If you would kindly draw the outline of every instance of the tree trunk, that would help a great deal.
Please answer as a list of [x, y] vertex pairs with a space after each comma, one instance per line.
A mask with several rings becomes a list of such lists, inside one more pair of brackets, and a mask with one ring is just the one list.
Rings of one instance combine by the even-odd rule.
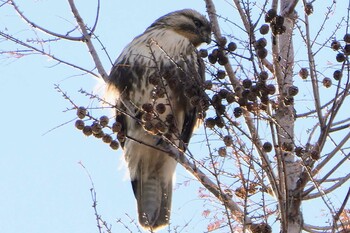
[[279, 151], [278, 158], [278, 165], [280, 181], [280, 188], [282, 196], [282, 203], [280, 203], [281, 223], [281, 232], [298, 233], [302, 231], [302, 214], [300, 210], [301, 200], [300, 195], [295, 192], [302, 168], [299, 162], [295, 160], [294, 152], [294, 123], [295, 119], [294, 102], [292, 95], [289, 92], [290, 87], [293, 86], [293, 71], [294, 57], [293, 40], [292, 38], [295, 18], [294, 9], [295, 3], [291, 10], [287, 8], [294, 2], [290, 0], [281, 0], [280, 11], [284, 19], [285, 32], [277, 36], [277, 38], [273, 38], [273, 47], [275, 74], [278, 83], [280, 96], [279, 97], [279, 107], [276, 114]]

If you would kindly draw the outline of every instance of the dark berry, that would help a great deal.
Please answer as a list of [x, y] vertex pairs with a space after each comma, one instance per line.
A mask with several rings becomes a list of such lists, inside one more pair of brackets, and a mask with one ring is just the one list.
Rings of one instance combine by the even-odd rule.
[[106, 116], [101, 116], [99, 120], [100, 120], [100, 124], [102, 127], [106, 127], [107, 126], [109, 122], [109, 118]]
[[348, 44], [344, 46], [344, 54], [346, 55], [350, 55], [350, 44]]
[[240, 117], [243, 113], [243, 111], [241, 107], [238, 107], [234, 108], [234, 115], [236, 118]]
[[265, 16], [265, 22], [271, 22], [277, 15], [277, 14], [276, 10], [272, 9], [268, 10], [268, 11]]
[[83, 121], [79, 119], [77, 121], [76, 119], [75, 126], [76, 128], [80, 130], [84, 130], [83, 129], [85, 126], [84, 121]]
[[243, 87], [248, 89], [249, 88], [252, 86], [252, 82], [251, 79], [247, 78], [248, 79], [244, 79], [242, 82]]
[[119, 146], [119, 145], [118, 141], [114, 140], [112, 142], [111, 140], [110, 147], [114, 150], [118, 150]]
[[226, 137], [225, 135], [223, 139], [225, 146], [231, 146], [233, 144], [233, 140], [231, 135], [226, 135]]
[[83, 119], [87, 114], [87, 109], [84, 107], [81, 106], [77, 108], [77, 113], [76, 113], [78, 117], [78, 118]]
[[148, 112], [148, 113], [153, 111], [153, 105], [150, 103], [144, 103], [142, 106], [142, 110], [146, 112]]
[[230, 42], [227, 47], [227, 50], [231, 52], [234, 52], [237, 48], [237, 47], [236, 43], [232, 42]]
[[341, 79], [342, 75], [342, 71], [340, 70], [336, 70], [335, 72], [334, 70], [333, 77], [334, 79], [338, 81], [339, 80]]
[[312, 3], [306, 3], [305, 5], [305, 9], [304, 10], [307, 15], [311, 15], [313, 12], [313, 7]]
[[266, 57], [268, 53], [268, 51], [264, 48], [260, 49], [259, 50], [258, 48], [257, 53], [258, 58], [262, 59], [266, 58]]
[[299, 72], [299, 76], [303, 79], [306, 79], [308, 77], [309, 73], [307, 68], [301, 68]]
[[288, 94], [291, 96], [296, 96], [298, 94], [299, 90], [297, 86], [290, 86], [288, 89]]
[[326, 77], [325, 77], [322, 82], [324, 87], [328, 88], [331, 87], [332, 83], [332, 80], [330, 78]]
[[268, 78], [268, 72], [264, 71], [263, 71], [259, 73], [258, 77], [260, 81], [266, 81]]
[[345, 55], [342, 53], [338, 53], [336, 56], [336, 60], [339, 62], [344, 62], [345, 60]]
[[215, 127], [216, 122], [214, 118], [207, 118], [205, 121], [205, 125], [206, 127], [211, 129]]
[[266, 89], [268, 93], [268, 94], [272, 95], [275, 94], [276, 90], [276, 89], [275, 85], [271, 84], [268, 84], [266, 87]]
[[201, 49], [198, 51], [198, 55], [203, 58], [204, 58], [208, 57], [208, 53], [207, 49]]
[[336, 51], [340, 49], [341, 45], [340, 42], [339, 42], [335, 40], [333, 42], [332, 40], [331, 47], [332, 49]]
[[272, 144], [269, 142], [265, 142], [263, 145], [263, 150], [266, 152], [271, 152], [272, 150]]
[[263, 24], [260, 28], [259, 30], [262, 35], [264, 35], [268, 33], [269, 31], [269, 25], [267, 24]]
[[218, 79], [224, 79], [226, 75], [226, 72], [223, 70], [218, 70], [217, 73], [217, 75], [216, 75]]
[[114, 122], [112, 126], [112, 130], [115, 134], [116, 133], [120, 132], [122, 128], [122, 124], [119, 122]]
[[214, 54], [209, 54], [208, 56], [208, 60], [211, 64], [215, 64], [217, 61], [217, 56], [212, 55]]
[[344, 35], [343, 39], [346, 43], [350, 43], [350, 33], [348, 33]]
[[258, 39], [255, 43], [255, 45], [256, 49], [260, 49], [265, 48], [267, 44], [267, 40], [265, 38], [262, 38]]
[[156, 105], [156, 110], [159, 114], [163, 114], [166, 110], [166, 108], [165, 104], [161, 103], [160, 103]]

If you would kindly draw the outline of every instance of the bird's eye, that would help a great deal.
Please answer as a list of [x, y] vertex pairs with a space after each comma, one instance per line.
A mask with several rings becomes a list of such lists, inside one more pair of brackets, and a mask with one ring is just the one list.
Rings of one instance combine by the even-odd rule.
[[203, 26], [202, 22], [198, 20], [195, 20], [193, 21], [196, 27], [199, 28]]

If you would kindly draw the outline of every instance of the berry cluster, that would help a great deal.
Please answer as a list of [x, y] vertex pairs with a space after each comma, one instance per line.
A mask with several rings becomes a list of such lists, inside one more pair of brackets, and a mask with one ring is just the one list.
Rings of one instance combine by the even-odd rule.
[[275, 9], [269, 9], [265, 15], [265, 21], [266, 23], [270, 23], [270, 25], [272, 32], [274, 35], [278, 35], [283, 33], [286, 31], [286, 27], [284, 25], [284, 17], [279, 15], [277, 15], [277, 13]]
[[[91, 117], [88, 113], [87, 109], [84, 107], [77, 107], [77, 114], [78, 118], [75, 122], [75, 126], [77, 129], [82, 131], [84, 135], [88, 136], [92, 135], [106, 143], [113, 149], [116, 150], [119, 148], [119, 142], [123, 142], [125, 140], [125, 136], [122, 135], [121, 130], [121, 125], [119, 122], [115, 122], [109, 127], [109, 118], [106, 116], [101, 116], [98, 120]], [[113, 132], [109, 134], [105, 132], [107, 128]], [[89, 119], [92, 123], [88, 126], [86, 123]], [[112, 136], [114, 133], [118, 136], [115, 140]], [[88, 116], [88, 120], [83, 120]]]
[[[349, 33], [344, 35], [343, 40], [345, 43], [345, 45], [342, 45], [340, 41], [336, 40], [333, 40], [330, 45], [330, 46], [333, 50], [338, 52], [335, 58], [337, 62], [341, 63], [345, 62], [348, 57], [350, 54], [350, 35]], [[342, 80], [341, 79], [343, 75], [343, 70], [339, 69], [333, 72], [333, 79], [336, 81]], [[304, 80], [308, 78], [309, 74], [309, 72], [307, 68], [301, 68], [299, 72], [299, 76]], [[332, 85], [332, 79], [328, 77], [324, 77], [322, 81], [323, 86], [327, 88], [331, 87]]]

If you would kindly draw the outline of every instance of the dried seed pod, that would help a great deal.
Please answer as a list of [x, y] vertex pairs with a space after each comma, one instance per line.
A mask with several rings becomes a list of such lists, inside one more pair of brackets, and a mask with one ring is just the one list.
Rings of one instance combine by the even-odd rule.
[[307, 78], [309, 74], [308, 69], [306, 68], [301, 68], [299, 72], [299, 76], [303, 79], [307, 79]]
[[331, 87], [332, 83], [332, 80], [330, 78], [326, 77], [325, 77], [322, 82], [324, 87], [328, 88]]
[[75, 126], [76, 128], [80, 130], [83, 130], [85, 126], [85, 125], [84, 121], [83, 121], [79, 119], [77, 121], [76, 119]]
[[229, 93], [229, 91], [227, 89], [223, 88], [224, 89], [220, 89], [218, 93], [218, 95], [221, 97], [219, 98], [225, 99]]
[[227, 50], [231, 52], [234, 52], [237, 48], [237, 47], [236, 43], [232, 42], [230, 42], [227, 47]]
[[152, 112], [153, 110], [153, 104], [149, 103], [144, 103], [141, 108], [142, 108], [142, 110], [148, 113]]
[[238, 107], [234, 108], [234, 115], [236, 118], [240, 117], [243, 113], [243, 111], [241, 107]]
[[218, 70], [217, 73], [217, 75], [216, 75], [218, 79], [224, 79], [226, 75], [226, 72], [223, 70]]
[[342, 78], [342, 71], [340, 70], [335, 70], [333, 74], [333, 78], [338, 81], [339, 80]]
[[336, 56], [337, 63], [338, 62], [344, 62], [345, 60], [345, 55], [342, 53], [338, 53]]
[[114, 122], [112, 126], [112, 131], [115, 133], [117, 133], [121, 131], [122, 129], [122, 124], [119, 122]]
[[203, 85], [206, 90], [211, 90], [211, 89], [213, 85], [212, 81], [210, 80], [205, 80]]
[[124, 143], [126, 139], [126, 136], [124, 132], [121, 131], [117, 133], [117, 139], [120, 143]]
[[312, 3], [308, 2], [310, 3], [306, 3], [304, 9], [304, 10], [307, 15], [311, 15], [313, 12], [313, 7]]
[[215, 123], [217, 127], [222, 128], [225, 126], [224, 122], [220, 116], [216, 116], [215, 119]]
[[205, 121], [205, 125], [206, 127], [211, 129], [214, 128], [216, 123], [214, 118], [207, 118]]
[[105, 135], [106, 134], [102, 131], [98, 132], [100, 133], [93, 133], [94, 136], [99, 139], [104, 137]]
[[88, 136], [92, 135], [93, 131], [92, 133], [92, 129], [91, 126], [84, 126], [83, 130], [81, 131], [85, 134], [84, 135]]
[[100, 124], [102, 127], [106, 127], [107, 126], [109, 122], [109, 118], [106, 116], [101, 116], [99, 120], [100, 120]]
[[214, 54], [209, 54], [208, 56], [208, 60], [211, 64], [215, 64], [217, 61], [218, 57], [213, 55]]
[[113, 139], [110, 143], [110, 147], [114, 150], [118, 150], [119, 149], [119, 145], [118, 141], [114, 140]]
[[94, 121], [96, 122], [93, 122], [91, 126], [92, 130], [92, 132], [95, 134], [99, 134], [102, 130], [102, 126], [98, 123], [100, 122]]
[[256, 48], [256, 49], [260, 49], [265, 48], [267, 44], [267, 40], [265, 38], [261, 38], [257, 40], [254, 44]]
[[228, 104], [235, 102], [235, 95], [232, 93], [230, 91], [226, 97], [226, 100]]
[[225, 135], [223, 139], [225, 146], [231, 146], [233, 144], [233, 140], [231, 135], [226, 135], [226, 137]]
[[78, 117], [78, 118], [82, 119], [86, 117], [87, 113], [87, 109], [84, 107], [81, 106], [77, 108], [77, 113], [76, 113]]
[[218, 42], [219, 46], [224, 47], [225, 46], [227, 42], [227, 38], [223, 36], [220, 38], [219, 38]]
[[269, 142], [265, 142], [263, 145], [263, 150], [266, 152], [271, 152], [273, 147], [271, 143]]
[[266, 87], [267, 92], [270, 96], [271, 95], [275, 94], [276, 90], [276, 88], [274, 84], [268, 84]]
[[341, 45], [339, 41], [333, 40], [331, 44], [331, 48], [335, 51], [338, 51], [340, 49]]
[[268, 56], [268, 51], [264, 48], [259, 49], [257, 50], [257, 54], [258, 58], [262, 59], [266, 58], [267, 54]]
[[261, 71], [258, 76], [258, 79], [262, 81], [266, 81], [268, 78], [268, 72], [264, 71]]
[[201, 49], [198, 51], [198, 55], [202, 58], [204, 58], [208, 57], [208, 53], [207, 49]]
[[291, 96], [296, 96], [297, 95], [299, 91], [297, 86], [293, 86], [293, 85], [289, 87], [288, 90], [288, 94]]
[[142, 114], [141, 120], [144, 122], [149, 122], [153, 120], [153, 116], [155, 116], [151, 113], [146, 112]]
[[113, 141], [112, 137], [108, 134], [106, 134], [102, 137], [102, 141], [108, 144], [109, 144]]
[[166, 108], [165, 104], [161, 103], [160, 103], [156, 105], [156, 110], [159, 114], [163, 114], [166, 110]]
[[270, 226], [266, 223], [261, 223], [259, 224], [252, 224], [252, 226], [250, 228], [251, 232], [254, 233], [272, 233], [272, 229], [271, 226]]
[[350, 44], [346, 44], [348, 45], [345, 45], [343, 51], [344, 49], [344, 55], [350, 55]]
[[220, 147], [218, 150], [218, 155], [222, 157], [225, 157], [227, 154], [226, 148], [224, 147]]
[[350, 33], [348, 33], [344, 35], [343, 39], [346, 43], [350, 43]]
[[268, 10], [265, 16], [265, 22], [270, 23], [277, 15], [277, 14], [276, 10], [272, 9], [271, 9], [269, 10]]
[[228, 59], [224, 54], [223, 56], [219, 56], [218, 59], [218, 63], [222, 66], [226, 65], [227, 64], [229, 60]]
[[283, 102], [285, 106], [289, 106], [294, 104], [294, 97], [289, 96], [289, 97], [284, 98]]
[[269, 31], [269, 25], [267, 24], [263, 24], [260, 28], [259, 30], [262, 35], [264, 35], [268, 33]]
[[252, 86], [252, 81], [248, 78], [247, 78], [243, 80], [242, 83], [243, 87], [248, 89], [249, 88]]
[[221, 104], [214, 106], [216, 111], [217, 111], [217, 113], [221, 115], [225, 113], [226, 109], [226, 106], [222, 104]]

